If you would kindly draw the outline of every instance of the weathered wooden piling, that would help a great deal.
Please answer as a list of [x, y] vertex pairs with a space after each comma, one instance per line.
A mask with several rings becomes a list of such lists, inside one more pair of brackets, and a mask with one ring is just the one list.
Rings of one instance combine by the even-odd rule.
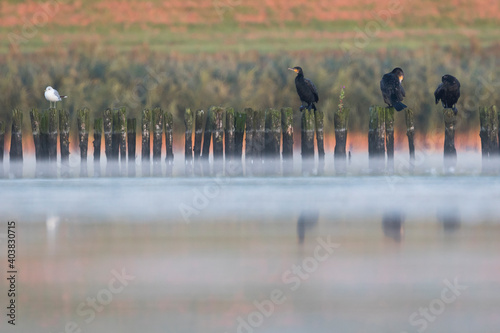
[[325, 161], [324, 142], [324, 115], [323, 111], [319, 110], [314, 111], [315, 123], [315, 129], [316, 139], [318, 154], [318, 173], [321, 174], [324, 172]]
[[48, 173], [51, 176], [56, 176], [57, 172], [55, 165], [57, 161], [57, 148], [58, 126], [58, 111], [54, 108], [52, 108], [47, 111], [48, 113], [48, 158], [49, 162], [52, 166], [49, 168]]
[[201, 175], [202, 171], [200, 162], [202, 146], [203, 132], [204, 110], [197, 110], [195, 114], [195, 129], [194, 152], [194, 171], [197, 175]]
[[244, 112], [246, 115], [245, 124], [246, 122], [246, 128], [245, 151], [245, 158], [247, 165], [247, 172], [249, 172], [249, 165], [252, 163], [253, 159], [253, 147], [254, 128], [254, 110], [251, 108], [246, 108], [245, 107]]
[[136, 127], [137, 123], [136, 118], [127, 118], [127, 146], [128, 150], [127, 153], [128, 157], [127, 161], [128, 169], [128, 176], [133, 178], [136, 174], [135, 160], [136, 158]]
[[378, 106], [371, 106], [369, 110], [370, 114], [369, 131], [368, 137], [369, 143], [369, 166], [372, 171], [380, 172], [384, 169], [385, 163], [385, 108]]
[[415, 130], [413, 110], [409, 108], [408, 107], [405, 111], [405, 117], [407, 132], [408, 141], [409, 147], [410, 167], [410, 171], [414, 171], [415, 156], [414, 135]]
[[283, 175], [291, 175], [293, 172], [293, 146], [294, 142], [293, 135], [293, 109], [290, 107], [285, 107], [281, 109], [281, 119], [282, 141], [282, 148], [283, 170]]
[[174, 163], [173, 144], [173, 115], [168, 111], [164, 113], [164, 126], [166, 146], [166, 175], [171, 177]]
[[80, 157], [81, 159], [80, 166], [81, 164], [80, 172], [80, 176], [85, 177], [88, 175], [87, 168], [88, 143], [89, 129], [90, 123], [89, 110], [88, 108], [84, 108], [77, 111], [77, 122], [79, 138]]
[[214, 129], [215, 125], [215, 115], [211, 107], [207, 112], [203, 141], [202, 154], [202, 159], [206, 162], [208, 162], [210, 150], [210, 146], [212, 138], [212, 133]]
[[219, 107], [212, 107], [212, 112], [214, 113], [215, 117], [214, 129], [212, 135], [213, 149], [214, 163], [214, 167], [213, 172], [220, 175], [223, 171], [223, 165], [224, 143], [224, 115], [225, 113], [223, 108]]
[[37, 162], [40, 162], [41, 158], [42, 150], [41, 145], [40, 128], [41, 116], [39, 110], [35, 108], [30, 111], [30, 116], [32, 132], [34, 144], [35, 152], [35, 157]]
[[234, 167], [225, 172], [231, 176], [243, 175], [243, 162], [242, 157], [243, 151], [243, 147], [247, 113], [238, 111], [235, 114], [235, 121], [234, 119], [235, 127], [235, 132], [234, 155], [233, 159], [234, 163]]
[[232, 163], [235, 157], [235, 112], [233, 108], [229, 107], [225, 110], [226, 116], [224, 142], [226, 163]]
[[163, 138], [163, 133], [164, 127], [163, 120], [164, 122], [163, 112], [160, 107], [155, 107], [152, 112], [153, 130], [153, 173], [156, 177], [161, 175], [161, 157]]
[[141, 125], [142, 133], [142, 147], [141, 152], [142, 172], [142, 176], [150, 176], [150, 157], [151, 143], [150, 139], [151, 127], [151, 111], [148, 109], [143, 109], [142, 114], [142, 121]]
[[5, 123], [2, 121], [0, 121], [0, 177], [3, 177], [4, 175], [4, 167], [3, 162], [4, 158], [4, 154], [5, 134]]
[[59, 113], [59, 138], [60, 144], [61, 166], [61, 176], [66, 178], [69, 174], [70, 165], [69, 164], [69, 154], [70, 156], [69, 145], [70, 126], [69, 117], [69, 111], [62, 109]]
[[185, 152], [185, 174], [190, 176], [193, 172], [193, 145], [192, 141], [193, 135], [193, 114], [191, 109], [187, 108], [184, 115], [185, 133], [185, 146], [184, 144]]
[[348, 121], [350, 110], [349, 108], [342, 105], [338, 109], [334, 114], [334, 118], [335, 138], [336, 142], [334, 150], [334, 163], [335, 169], [337, 173], [342, 174], [346, 172], [346, 145], [348, 130]]
[[15, 109], [12, 112], [12, 124], [10, 154], [10, 162], [20, 163], [14, 168], [9, 169], [13, 175], [17, 177], [22, 177], [22, 163], [23, 159], [22, 140], [22, 126], [23, 116], [22, 111]]
[[112, 172], [116, 175], [119, 174], [122, 176], [126, 176], [126, 148], [127, 132], [126, 115], [126, 111], [125, 107], [118, 108], [120, 109], [113, 110], [113, 120], [112, 143], [112, 159], [114, 164]]
[[103, 128], [103, 120], [102, 118], [98, 118], [94, 120], [94, 138], [93, 142], [94, 152], [93, 158], [94, 162], [94, 176], [100, 176], [101, 172], [100, 164], [101, 148], [101, 144]]
[[270, 108], [265, 111], [265, 142], [264, 159], [266, 168], [266, 172], [273, 174], [279, 174], [281, 167], [280, 151], [281, 145], [281, 112], [275, 109]]
[[107, 161], [106, 169], [108, 176], [112, 168], [111, 164], [113, 159], [112, 144], [113, 122], [113, 115], [112, 110], [108, 108], [103, 113], [103, 126], [104, 138], [105, 150], [105, 154]]
[[302, 168], [302, 172], [307, 174], [312, 172], [314, 168], [314, 143], [315, 123], [314, 110], [303, 109], [301, 116], [301, 146]]
[[480, 132], [482, 156], [483, 168], [483, 172], [489, 171], [493, 169], [493, 165], [492, 160], [494, 157], [498, 157], [499, 151], [498, 137], [499, 125], [499, 121], [498, 114], [496, 106], [489, 107], [479, 107], [480, 125]]
[[445, 129], [444, 152], [444, 166], [446, 170], [453, 168], [456, 166], [457, 155], [454, 142], [455, 130], [456, 120], [456, 116], [452, 108], [447, 108], [443, 110], [444, 116]]
[[386, 107], [385, 110], [385, 122], [386, 140], [387, 162], [387, 171], [391, 174], [394, 170], [394, 110], [396, 110], [392, 107]]

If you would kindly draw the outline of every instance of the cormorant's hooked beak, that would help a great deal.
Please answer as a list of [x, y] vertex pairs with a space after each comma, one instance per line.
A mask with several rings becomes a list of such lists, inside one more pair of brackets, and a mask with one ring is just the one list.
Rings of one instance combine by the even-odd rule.
[[289, 68], [287, 69], [295, 72], [298, 73], [298, 70], [294, 68]]
[[403, 82], [404, 76], [400, 75], [402, 76], [399, 76], [399, 80], [401, 84], [402, 80]]

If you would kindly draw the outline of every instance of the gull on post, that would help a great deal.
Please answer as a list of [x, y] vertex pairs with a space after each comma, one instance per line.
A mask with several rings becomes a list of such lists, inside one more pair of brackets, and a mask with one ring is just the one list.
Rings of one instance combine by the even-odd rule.
[[54, 103], [54, 109], [56, 106], [56, 102], [62, 100], [62, 98], [67, 98], [67, 96], [60, 96], [60, 95], [57, 90], [54, 89], [50, 86], [49, 85], [46, 89], [44, 94], [46, 99], [48, 100], [50, 104], [49, 108], [52, 108], [52, 103]]

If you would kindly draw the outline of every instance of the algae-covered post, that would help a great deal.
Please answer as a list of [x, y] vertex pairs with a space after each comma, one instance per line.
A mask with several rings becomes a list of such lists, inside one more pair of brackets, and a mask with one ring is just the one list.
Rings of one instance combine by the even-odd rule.
[[94, 139], [93, 143], [94, 151], [94, 176], [100, 176], [101, 172], [100, 167], [101, 145], [102, 136], [103, 128], [103, 118], [99, 118], [94, 120]]
[[498, 156], [498, 122], [499, 122], [497, 110], [495, 106], [489, 107], [479, 107], [480, 127], [480, 133], [481, 143], [483, 171], [484, 172], [490, 171], [493, 167], [492, 158]]
[[84, 177], [88, 175], [87, 170], [88, 141], [90, 120], [89, 119], [89, 108], [84, 108], [77, 111], [77, 120], [79, 139], [79, 143], [81, 162], [80, 176]]
[[456, 120], [456, 116], [452, 108], [447, 108], [443, 110], [444, 116], [445, 129], [444, 152], [444, 166], [447, 171], [455, 167], [457, 159], [457, 155], [454, 142], [455, 130]]
[[135, 160], [136, 158], [136, 127], [137, 123], [136, 118], [127, 118], [127, 139], [128, 157], [127, 161], [128, 167], [128, 176], [133, 178], [136, 174]]
[[212, 133], [214, 129], [215, 123], [215, 115], [211, 107], [208, 109], [206, 118], [205, 125], [203, 140], [202, 155], [202, 173], [205, 175], [209, 174], [210, 170], [209, 161], [210, 148], [212, 137]]
[[105, 155], [107, 160], [106, 169], [106, 173], [109, 177], [113, 168], [112, 157], [112, 142], [113, 120], [113, 115], [112, 110], [108, 108], [103, 113], [103, 127], [104, 133]]
[[246, 124], [246, 128], [245, 151], [245, 155], [246, 169], [247, 175], [251, 173], [250, 167], [253, 162], [253, 148], [254, 126], [254, 110], [251, 108], [245, 108], [244, 111], [246, 115], [246, 119], [245, 120]]
[[153, 175], [157, 176], [161, 175], [161, 158], [163, 135], [163, 126], [164, 128], [163, 120], [164, 122], [163, 111], [158, 107], [154, 108], [152, 113], [153, 125]]
[[290, 107], [285, 107], [281, 109], [281, 117], [282, 143], [283, 172], [284, 175], [291, 175], [293, 172], [293, 116], [293, 109]]
[[415, 158], [414, 134], [415, 129], [414, 122], [413, 110], [409, 108], [408, 107], [405, 111], [405, 116], [407, 132], [408, 141], [409, 147], [410, 169], [412, 172], [414, 168]]
[[[10, 154], [9, 152], [11, 162], [22, 162], [23, 158], [23, 139], [22, 135], [23, 119], [23, 112], [15, 108], [12, 112], [12, 129], [10, 143]], [[21, 168], [20, 166], [21, 172], [16, 174], [18, 175], [22, 174], [22, 165]]]
[[197, 110], [195, 114], [195, 133], [194, 150], [195, 172], [197, 175], [201, 174], [201, 167], [200, 162], [202, 146], [203, 133], [203, 129], [204, 111], [202, 110]]
[[324, 146], [324, 115], [323, 111], [319, 110], [314, 111], [315, 123], [315, 127], [316, 139], [318, 154], [318, 173], [321, 174], [324, 172], [325, 160], [324, 162], [325, 157]]
[[[122, 107], [113, 111], [113, 123], [112, 146], [112, 155], [114, 164], [115, 164], [113, 169], [115, 173], [119, 173], [122, 177], [126, 175], [126, 146], [127, 134], [126, 115], [126, 111], [125, 107]], [[119, 164], [119, 160], [121, 161], [121, 165]]]
[[193, 134], [192, 136], [193, 128], [193, 114], [191, 109], [187, 108], [184, 115], [185, 133], [185, 143], [184, 147], [185, 155], [185, 175], [191, 175], [193, 171], [193, 147], [192, 140]]
[[253, 146], [253, 172], [258, 174], [262, 174], [263, 160], [263, 156], [265, 148], [265, 110], [256, 110], [254, 113], [254, 130], [252, 148]]
[[226, 163], [230, 163], [233, 162], [235, 155], [235, 112], [233, 108], [229, 107], [225, 110], [226, 117], [225, 126], [224, 142], [225, 150], [225, 155]]
[[174, 161], [173, 148], [173, 117], [171, 113], [167, 111], [164, 115], [165, 138], [166, 144], [166, 175], [171, 176], [172, 174]]
[[39, 111], [35, 108], [30, 111], [30, 116], [32, 132], [34, 144], [36, 162], [38, 162], [39, 163], [42, 158], [41, 155], [42, 154], [40, 130], [41, 120], [41, 115]]
[[280, 163], [281, 131], [281, 112], [275, 109], [268, 109], [265, 114], [266, 119], [265, 122], [265, 155], [266, 171], [274, 174], [280, 172], [281, 167]]
[[69, 157], [70, 153], [69, 148], [69, 136], [70, 132], [69, 113], [68, 111], [63, 109], [59, 113], [59, 138], [60, 144], [61, 166], [61, 176], [64, 177], [68, 176], [70, 167], [69, 164]]
[[302, 168], [302, 173], [308, 174], [312, 172], [314, 168], [314, 143], [315, 123], [314, 110], [303, 109], [301, 116], [301, 146]]
[[49, 169], [50, 176], [56, 176], [57, 172], [57, 168], [55, 166], [57, 162], [57, 148], [58, 126], [58, 114], [57, 109], [53, 108], [48, 110], [48, 156], [50, 164], [54, 166]]
[[243, 169], [242, 165], [243, 161], [242, 159], [243, 149], [243, 143], [245, 132], [246, 121], [247, 113], [238, 111], [235, 114], [235, 140], [234, 155], [234, 159], [236, 163], [234, 168], [230, 169], [231, 171], [231, 176], [242, 175]]
[[377, 172], [381, 172], [384, 168], [385, 164], [385, 108], [378, 106], [371, 106], [369, 110], [370, 114], [369, 131], [368, 137], [369, 139], [369, 168], [373, 171]]
[[217, 174], [222, 173], [223, 169], [224, 140], [224, 109], [220, 107], [213, 107], [213, 112], [215, 115], [215, 124], [212, 139], [213, 145], [214, 167], [214, 172]]
[[141, 125], [142, 137], [141, 143], [142, 143], [141, 155], [142, 167], [142, 176], [150, 176], [150, 151], [151, 147], [150, 143], [151, 121], [151, 111], [148, 109], [143, 109], [142, 114], [142, 121]]
[[396, 110], [392, 107], [386, 107], [385, 110], [385, 123], [386, 139], [387, 161], [387, 169], [391, 174], [394, 170], [394, 110]]
[[334, 116], [335, 140], [336, 142], [334, 150], [334, 163], [336, 172], [342, 174], [346, 172], [346, 150], [347, 132], [348, 134], [347, 128], [348, 120], [350, 109], [341, 105], [335, 113]]

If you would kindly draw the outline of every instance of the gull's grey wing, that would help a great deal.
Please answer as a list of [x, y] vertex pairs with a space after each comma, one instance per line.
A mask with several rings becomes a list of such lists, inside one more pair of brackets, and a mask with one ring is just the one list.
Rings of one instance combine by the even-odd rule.
[[60, 96], [60, 95], [57, 90], [54, 89], [53, 91], [55, 96], [59, 99], [61, 99]]

